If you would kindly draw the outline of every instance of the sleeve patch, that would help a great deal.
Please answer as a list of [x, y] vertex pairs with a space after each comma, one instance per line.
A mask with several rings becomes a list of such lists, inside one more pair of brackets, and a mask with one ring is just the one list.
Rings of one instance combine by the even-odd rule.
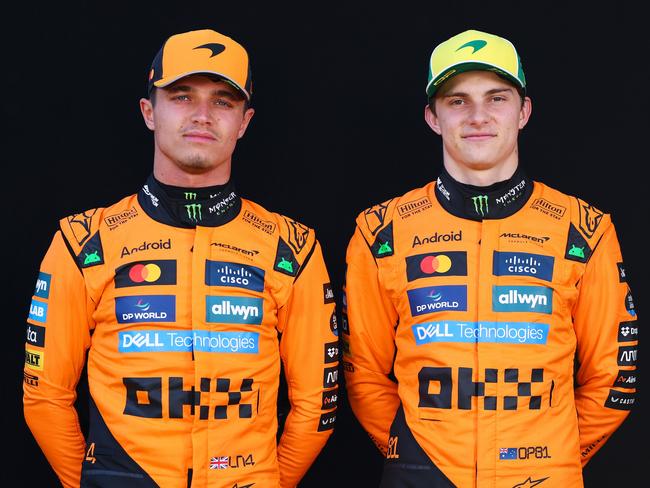
[[367, 227], [373, 236], [383, 227], [389, 205], [392, 199], [386, 202], [378, 204], [364, 211], [364, 216]]
[[374, 242], [371, 248], [372, 254], [377, 258], [381, 258], [393, 255], [394, 254], [393, 231], [392, 221], [378, 233]]
[[584, 263], [588, 261], [592, 253], [592, 251], [587, 242], [571, 222], [569, 229], [565, 257], [566, 259]]
[[620, 410], [631, 410], [635, 402], [635, 394], [622, 392], [615, 390], [610, 390], [607, 399], [605, 403], [605, 407]]
[[306, 226], [296, 221], [289, 219], [285, 217], [284, 219], [287, 225], [289, 236], [289, 244], [296, 254], [299, 254], [305, 246], [307, 242], [309, 233], [309, 228]]
[[293, 277], [297, 275], [300, 266], [288, 244], [281, 238], [279, 238], [278, 245], [274, 265], [274, 270]]
[[77, 261], [80, 268], [86, 268], [102, 264], [104, 263], [103, 250], [99, 233], [98, 231], [89, 239], [83, 247], [80, 254], [77, 257]]
[[586, 202], [579, 201], [580, 215], [580, 229], [586, 237], [590, 239], [592, 238], [602, 219], [604, 213]]
[[97, 210], [98, 209], [93, 209], [84, 212], [75, 214], [71, 216], [67, 217], [68, 224], [79, 246], [81, 246], [89, 239], [91, 232], [91, 222], [93, 217]]

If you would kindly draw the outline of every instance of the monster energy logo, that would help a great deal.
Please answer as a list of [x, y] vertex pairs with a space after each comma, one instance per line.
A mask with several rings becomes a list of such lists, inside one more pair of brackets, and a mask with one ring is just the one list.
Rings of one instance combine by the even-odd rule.
[[201, 204], [189, 204], [185, 206], [188, 214], [188, 218], [196, 222], [202, 219], [201, 210]]
[[[471, 197], [474, 205], [475, 212], [483, 217], [489, 211], [488, 206], [488, 195], [480, 195], [478, 196]], [[485, 210], [483, 207], [485, 203]]]
[[196, 200], [197, 196], [198, 195], [194, 192], [185, 192], [184, 195], [186, 200]]

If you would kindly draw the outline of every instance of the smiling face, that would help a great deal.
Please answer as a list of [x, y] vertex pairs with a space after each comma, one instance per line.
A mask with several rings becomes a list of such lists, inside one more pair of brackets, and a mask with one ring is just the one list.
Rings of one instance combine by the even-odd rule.
[[493, 73], [486, 71], [471, 71], [456, 75], [444, 83], [435, 98], [435, 114], [428, 105], [425, 109], [425, 119], [430, 127], [438, 134], [442, 136], [444, 162], [451, 175], [474, 171], [490, 170], [506, 179], [514, 172], [518, 163], [517, 139], [519, 131], [527, 124], [531, 111], [531, 101], [527, 96], [523, 101], [514, 86]]
[[237, 140], [243, 136], [254, 112], [252, 108], [245, 109], [245, 100], [233, 86], [223, 81], [216, 81], [204, 75], [192, 75], [183, 78], [167, 87], [157, 90], [154, 105], [150, 100], [142, 99], [140, 105], [145, 123], [154, 133], [155, 146], [154, 159], [154, 174], [161, 182], [178, 186], [208, 186], [226, 183], [230, 177], [231, 159]]

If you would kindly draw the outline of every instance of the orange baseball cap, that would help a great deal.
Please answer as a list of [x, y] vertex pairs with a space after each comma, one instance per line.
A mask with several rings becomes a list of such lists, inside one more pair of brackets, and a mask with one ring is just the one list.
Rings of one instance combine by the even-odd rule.
[[252, 79], [248, 55], [245, 49], [238, 43], [232, 39], [213, 30], [206, 29], [186, 32], [174, 35], [167, 39], [153, 60], [149, 74], [148, 83], [148, 93], [155, 87], [160, 88], [167, 86], [181, 78], [193, 74], [208, 74], [217, 76], [237, 89], [250, 101], [252, 93]]

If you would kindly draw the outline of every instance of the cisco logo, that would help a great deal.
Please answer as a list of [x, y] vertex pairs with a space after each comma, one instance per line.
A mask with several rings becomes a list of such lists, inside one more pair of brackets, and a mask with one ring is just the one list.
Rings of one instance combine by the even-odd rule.
[[264, 270], [255, 266], [229, 262], [206, 260], [205, 277], [205, 284], [209, 286], [221, 286], [238, 287], [260, 292], [264, 290]]
[[554, 257], [530, 253], [514, 252], [506, 252], [494, 251], [493, 256], [493, 274], [497, 276], [532, 276], [547, 281], [552, 281], [554, 262]]

